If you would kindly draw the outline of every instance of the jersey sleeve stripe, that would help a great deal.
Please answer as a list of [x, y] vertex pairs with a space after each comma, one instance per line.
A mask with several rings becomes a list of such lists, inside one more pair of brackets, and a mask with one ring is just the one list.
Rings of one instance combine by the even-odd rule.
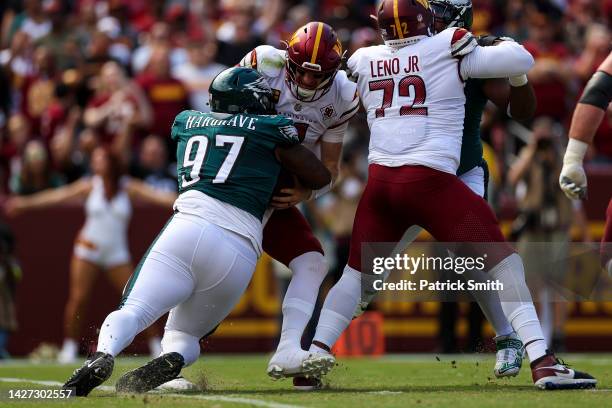
[[342, 119], [344, 119], [342, 121], [327, 128], [330, 129], [334, 129], [343, 125], [348, 121], [355, 115], [353, 114], [354, 115], [350, 115]]
[[469, 38], [465, 39], [464, 40], [462, 44], [456, 43], [452, 45], [451, 50], [451, 55], [454, 57], [458, 55], [462, 55], [461, 53], [466, 47], [470, 46], [474, 47], [477, 45], [475, 41], [475, 37], [471, 36]]
[[350, 115], [349, 117], [357, 111], [359, 107], [359, 106], [358, 102], [356, 105], [343, 113], [340, 117], [341, 119], [344, 118], [345, 115]]
[[460, 28], [454, 31], [451, 41], [451, 45], [453, 45], [464, 37], [468, 32], [467, 30]]

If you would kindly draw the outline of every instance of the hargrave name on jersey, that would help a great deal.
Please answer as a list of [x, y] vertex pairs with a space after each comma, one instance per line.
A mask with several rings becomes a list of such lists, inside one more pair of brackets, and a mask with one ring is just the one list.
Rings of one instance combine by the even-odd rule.
[[198, 127], [219, 126], [228, 126], [244, 128], [251, 130], [255, 130], [255, 124], [258, 119], [254, 117], [245, 117], [241, 115], [237, 115], [228, 120], [219, 119], [215, 119], [207, 115], [197, 114], [188, 116], [186, 123], [185, 130]]
[[[374, 61], [370, 61], [371, 74], [372, 78], [395, 75], [400, 73], [400, 62], [399, 58], [394, 58], [390, 59], [380, 60]], [[407, 63], [403, 70], [406, 73], [420, 72], [419, 63], [419, 59], [417, 55], [409, 55], [407, 58]]]

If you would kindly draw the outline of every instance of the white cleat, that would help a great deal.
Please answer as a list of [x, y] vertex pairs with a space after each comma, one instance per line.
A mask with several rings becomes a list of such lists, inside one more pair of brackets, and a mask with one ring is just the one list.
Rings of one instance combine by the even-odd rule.
[[268, 375], [274, 379], [278, 379], [298, 376], [303, 374], [302, 364], [311, 354], [310, 352], [302, 350], [298, 345], [297, 347], [287, 347], [279, 348], [270, 360], [268, 366], [267, 371]]
[[279, 379], [289, 377], [319, 377], [328, 373], [335, 364], [335, 360], [334, 356], [328, 353], [310, 352], [297, 347], [293, 348], [287, 347], [278, 350], [271, 359], [268, 365], [267, 371], [268, 375], [274, 379]]
[[184, 377], [180, 375], [174, 379], [167, 382], [154, 389], [157, 391], [166, 391], [170, 392], [185, 391], [192, 391], [199, 390], [199, 387], [195, 384], [184, 378]]
[[307, 377], [314, 377], [319, 378], [329, 373], [334, 366], [336, 361], [334, 356], [330, 353], [314, 352], [310, 352], [311, 355], [302, 363], [302, 372], [303, 376]]

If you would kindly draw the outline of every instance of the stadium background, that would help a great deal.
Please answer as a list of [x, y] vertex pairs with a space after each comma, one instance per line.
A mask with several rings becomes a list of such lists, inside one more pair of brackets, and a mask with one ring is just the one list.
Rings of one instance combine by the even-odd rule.
[[[128, 129], [128, 143], [121, 144], [129, 161], [131, 174], [162, 190], [172, 178], [172, 150], [167, 132], [174, 116], [184, 108], [206, 109], [206, 86], [222, 66], [233, 65], [257, 44], [278, 44], [306, 21], [321, 20], [334, 26], [348, 51], [379, 41], [369, 16], [375, 8], [372, 0], [295, 1], [119, 0], [8, 0], [0, 5], [1, 28], [0, 47], [0, 195], [28, 194], [78, 179], [88, 172], [88, 155], [98, 142], [118, 146], [122, 135], [117, 129]], [[525, 44], [537, 60], [530, 77], [539, 102], [534, 122], [519, 125], [488, 105], [481, 128], [491, 172], [491, 201], [508, 235], [521, 212], [515, 188], [508, 185], [508, 171], [523, 146], [531, 141], [531, 125], [540, 118], [550, 118], [543, 130], [561, 153], [573, 107], [587, 79], [610, 51], [612, 11], [612, 0], [474, 0], [474, 33], [506, 34]], [[9, 218], [2, 215], [0, 222], [8, 224], [17, 238], [16, 256], [24, 273], [15, 293], [18, 328], [12, 334], [8, 350], [15, 355], [25, 355], [44, 342], [62, 344], [62, 311], [67, 296], [68, 268], [74, 238], [83, 220], [82, 204], [70, 204]], [[274, 347], [279, 327], [279, 268], [264, 257], [241, 303], [207, 343], [207, 350], [236, 352], [269, 351]], [[344, 255], [353, 212], [365, 178], [368, 132], [362, 112], [352, 122], [345, 140], [343, 171], [346, 180], [329, 195], [303, 208], [325, 245], [333, 272]], [[148, 123], [128, 127], [127, 118], [116, 118], [116, 129], [90, 129], [83, 124], [83, 112], [97, 103], [95, 90], [101, 65], [110, 60], [118, 61], [127, 71], [132, 85], [143, 89], [153, 114]], [[438, 303], [381, 303], [377, 308], [384, 316], [383, 328], [387, 351], [439, 351]], [[588, 222], [572, 228], [572, 240], [600, 240], [606, 205], [612, 193], [612, 119], [608, 114], [596, 137], [593, 150], [589, 153], [590, 195], [580, 210]], [[612, 351], [612, 303], [569, 303], [569, 317], [564, 325], [566, 348], [572, 351]], [[141, 256], [171, 211], [136, 205], [130, 228], [130, 244], [135, 261]], [[106, 282], [100, 278], [87, 315], [82, 317], [83, 347], [95, 340], [97, 327], [119, 299]], [[467, 332], [464, 306], [456, 329], [465, 348]], [[136, 352], [146, 350], [138, 341], [130, 350]], [[487, 324], [483, 336], [488, 339], [492, 333]]]

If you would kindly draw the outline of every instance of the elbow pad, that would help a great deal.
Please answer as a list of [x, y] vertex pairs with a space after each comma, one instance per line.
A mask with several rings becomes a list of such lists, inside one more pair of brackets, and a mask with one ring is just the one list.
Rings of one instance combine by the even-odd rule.
[[588, 82], [579, 101], [579, 103], [587, 104], [595, 106], [603, 110], [607, 109], [608, 105], [612, 99], [612, 76], [606, 72], [602, 71], [597, 71]]

